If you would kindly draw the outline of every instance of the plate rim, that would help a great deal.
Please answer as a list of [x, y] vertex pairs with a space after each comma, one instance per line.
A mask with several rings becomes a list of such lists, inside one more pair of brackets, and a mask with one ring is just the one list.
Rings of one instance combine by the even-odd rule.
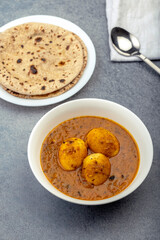
[[29, 99], [19, 98], [8, 93], [0, 86], [0, 98], [10, 103], [22, 106], [32, 107], [36, 107], [52, 105], [58, 103], [59, 103], [69, 98], [74, 95], [82, 89], [87, 83], [90, 79], [94, 71], [96, 63], [96, 53], [95, 48], [91, 39], [88, 35], [84, 30], [74, 23], [66, 19], [60, 17], [48, 15], [32, 15], [24, 17], [23, 17], [15, 19], [16, 20], [11, 21], [0, 27], [0, 32], [3, 32], [5, 30], [18, 25], [29, 22], [38, 22], [52, 24], [50, 21], [54, 22], [53, 24], [61, 27], [75, 33], [76, 34], [83, 40], [87, 48], [88, 54], [88, 58], [86, 67], [82, 76], [75, 86], [74, 86], [66, 92], [58, 96], [49, 98], [41, 99]]

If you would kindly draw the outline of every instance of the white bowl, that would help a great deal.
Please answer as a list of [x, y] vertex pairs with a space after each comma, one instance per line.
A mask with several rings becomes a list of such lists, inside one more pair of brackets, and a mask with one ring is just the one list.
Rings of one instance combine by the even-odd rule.
[[[123, 198], [133, 192], [144, 180], [149, 172], [152, 163], [153, 155], [153, 147], [151, 138], [149, 133], [147, 129], [141, 120], [132, 112], [126, 108], [120, 105], [110, 101], [98, 99], [83, 99], [71, 101], [60, 105], [54, 108], [44, 115], [38, 122], [33, 129], [29, 139], [28, 146], [28, 155], [29, 163], [34, 175], [44, 188], [45, 188], [54, 195], [60, 198], [73, 203], [87, 205], [97, 205], [109, 203]], [[132, 135], [136, 141], [138, 145], [140, 153], [140, 164], [138, 172], [135, 178], [131, 184], [123, 191], [117, 195], [107, 199], [91, 201], [85, 200], [76, 199], [66, 195], [59, 191], [48, 181], [43, 172], [41, 167], [40, 160], [40, 152], [42, 143], [47, 134], [55, 127], [60, 123], [71, 118], [80, 116], [98, 116], [107, 118], [113, 120], [126, 128]]]

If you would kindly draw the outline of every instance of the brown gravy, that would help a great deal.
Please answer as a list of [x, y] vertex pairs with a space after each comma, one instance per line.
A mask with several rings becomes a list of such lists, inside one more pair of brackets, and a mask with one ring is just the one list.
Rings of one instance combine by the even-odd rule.
[[[128, 131], [118, 124], [108, 119], [99, 117], [89, 116], [83, 117], [77, 117], [63, 122], [54, 128], [47, 136], [44, 141], [42, 145], [41, 152], [41, 163], [42, 169], [45, 175], [51, 184], [60, 191], [67, 195], [72, 196], [70, 197], [86, 200], [98, 200], [108, 198], [113, 196], [119, 193], [129, 186], [135, 177], [138, 170], [139, 164], [139, 151], [135, 141]], [[116, 136], [120, 143], [120, 152], [114, 157], [110, 158], [111, 168], [111, 173], [109, 179], [101, 185], [97, 186], [89, 185], [86, 181], [81, 174], [81, 167], [74, 171], [66, 171], [61, 168], [59, 164], [58, 155], [59, 148], [61, 144], [65, 139], [73, 137], [82, 138], [85, 142], [85, 138], [90, 129], [102, 127], [110, 131]], [[92, 153], [90, 149], [88, 149], [88, 155]]]

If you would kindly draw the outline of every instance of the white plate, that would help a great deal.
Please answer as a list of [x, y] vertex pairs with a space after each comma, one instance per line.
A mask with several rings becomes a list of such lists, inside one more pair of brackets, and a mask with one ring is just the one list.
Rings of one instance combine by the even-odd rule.
[[5, 100], [14, 104], [25, 106], [42, 106], [54, 104], [62, 101], [72, 96], [80, 90], [89, 80], [94, 70], [96, 61], [96, 55], [94, 46], [91, 40], [87, 34], [79, 27], [73, 23], [67, 20], [58, 17], [42, 15], [33, 15], [35, 16], [30, 16], [18, 19], [8, 23], [0, 28], [0, 32], [2, 32], [5, 30], [14, 26], [29, 22], [35, 22], [46, 23], [56, 25], [75, 33], [76, 34], [83, 40], [87, 48], [88, 52], [88, 58], [87, 65], [82, 76], [76, 85], [72, 88], [66, 92], [61, 95], [55, 97], [44, 99], [37, 100], [33, 99], [24, 99], [13, 96], [5, 91], [1, 86], [0, 89], [0, 97]]

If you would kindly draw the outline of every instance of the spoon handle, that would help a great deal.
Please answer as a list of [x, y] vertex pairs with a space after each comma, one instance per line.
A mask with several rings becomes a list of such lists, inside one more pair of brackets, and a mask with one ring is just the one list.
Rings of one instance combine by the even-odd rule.
[[137, 56], [147, 64], [158, 73], [160, 74], [160, 68], [158, 67], [151, 61], [146, 57], [140, 53], [140, 54]]

